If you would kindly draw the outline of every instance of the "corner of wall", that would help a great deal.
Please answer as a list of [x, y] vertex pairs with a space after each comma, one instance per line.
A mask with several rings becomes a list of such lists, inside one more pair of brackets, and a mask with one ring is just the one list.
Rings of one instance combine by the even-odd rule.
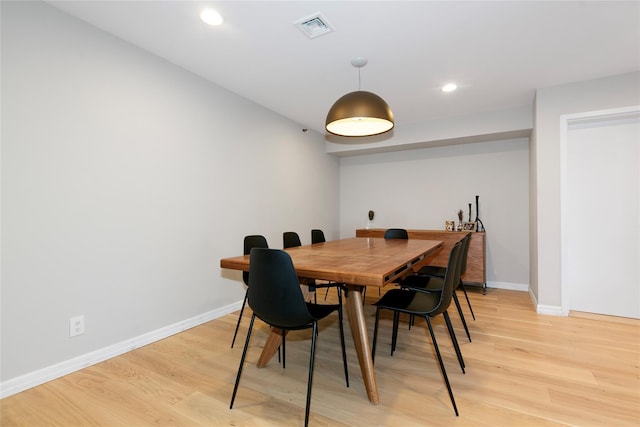
[[535, 308], [536, 308], [536, 313], [540, 314], [560, 316], [566, 316], [567, 314], [562, 312], [561, 306], [544, 305], [538, 304], [538, 300], [535, 294], [531, 288], [529, 288], [529, 295]]

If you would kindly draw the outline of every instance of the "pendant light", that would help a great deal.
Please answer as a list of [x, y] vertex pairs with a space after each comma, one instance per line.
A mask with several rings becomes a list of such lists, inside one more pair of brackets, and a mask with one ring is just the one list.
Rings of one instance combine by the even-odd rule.
[[337, 100], [328, 112], [326, 119], [326, 130], [332, 134], [350, 137], [370, 136], [385, 133], [394, 127], [393, 113], [387, 103], [380, 97], [373, 93], [360, 90], [360, 69], [367, 64], [367, 59], [362, 57], [351, 59], [351, 64], [358, 69], [358, 91], [348, 93]]

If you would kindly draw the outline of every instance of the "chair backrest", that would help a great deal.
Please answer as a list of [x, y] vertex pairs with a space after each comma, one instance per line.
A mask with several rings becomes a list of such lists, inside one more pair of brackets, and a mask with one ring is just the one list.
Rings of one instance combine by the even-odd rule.
[[284, 232], [283, 235], [283, 248], [288, 248], [292, 247], [301, 246], [301, 242], [299, 236], [296, 232]]
[[387, 239], [408, 239], [408, 235], [407, 230], [403, 229], [395, 228], [390, 228], [385, 231], [384, 238]]
[[434, 316], [443, 312], [448, 308], [453, 297], [453, 293], [458, 284], [460, 279], [460, 275], [462, 247], [462, 242], [458, 242], [453, 246], [448, 259], [446, 272], [443, 281], [443, 287], [441, 292], [440, 301], [437, 308], [431, 312], [430, 316]]
[[[244, 243], [243, 254], [248, 255], [251, 249], [255, 247], [264, 248], [268, 248], [267, 240], [264, 236], [260, 235], [249, 235], [244, 237]], [[243, 272], [243, 280], [246, 285], [250, 284], [249, 283], [249, 272]]]
[[309, 312], [291, 258], [288, 253], [282, 250], [262, 248], [253, 248], [250, 254], [250, 271], [248, 293], [248, 303], [256, 316], [271, 326], [283, 329], [295, 329], [307, 327], [314, 319]]
[[311, 244], [325, 242], [326, 240], [323, 231], [320, 229], [312, 229], [311, 232]]
[[469, 248], [471, 237], [471, 233], [468, 233], [462, 240], [462, 244], [463, 244], [461, 252], [461, 268], [460, 273], [461, 275], [465, 273], [467, 264], [467, 260]]

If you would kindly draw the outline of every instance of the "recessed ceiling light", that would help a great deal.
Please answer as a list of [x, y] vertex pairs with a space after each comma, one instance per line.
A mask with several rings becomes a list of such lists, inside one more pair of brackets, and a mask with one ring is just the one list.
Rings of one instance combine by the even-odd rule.
[[208, 24], [212, 26], [217, 26], [221, 25], [224, 21], [222, 17], [219, 13], [212, 9], [206, 9], [201, 12], [200, 16], [203, 21]]
[[442, 87], [442, 91], [445, 92], [451, 92], [456, 90], [457, 89], [457, 85], [454, 83], [448, 83]]

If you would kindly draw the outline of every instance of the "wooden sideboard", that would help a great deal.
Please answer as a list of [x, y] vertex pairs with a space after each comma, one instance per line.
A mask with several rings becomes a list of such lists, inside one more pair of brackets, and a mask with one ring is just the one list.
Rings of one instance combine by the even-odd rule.
[[[486, 290], [486, 245], [484, 232], [471, 232], [471, 240], [469, 246], [466, 271], [462, 278], [464, 284], [481, 285], [484, 293]], [[446, 266], [450, 251], [454, 244], [463, 238], [469, 232], [450, 232], [442, 230], [407, 230], [410, 239], [415, 239], [438, 240], [443, 241], [443, 246], [441, 250], [432, 256], [427, 258], [415, 267], [416, 272], [423, 265], [427, 265]], [[375, 229], [356, 229], [356, 237], [384, 237], [385, 229], [373, 228]]]

